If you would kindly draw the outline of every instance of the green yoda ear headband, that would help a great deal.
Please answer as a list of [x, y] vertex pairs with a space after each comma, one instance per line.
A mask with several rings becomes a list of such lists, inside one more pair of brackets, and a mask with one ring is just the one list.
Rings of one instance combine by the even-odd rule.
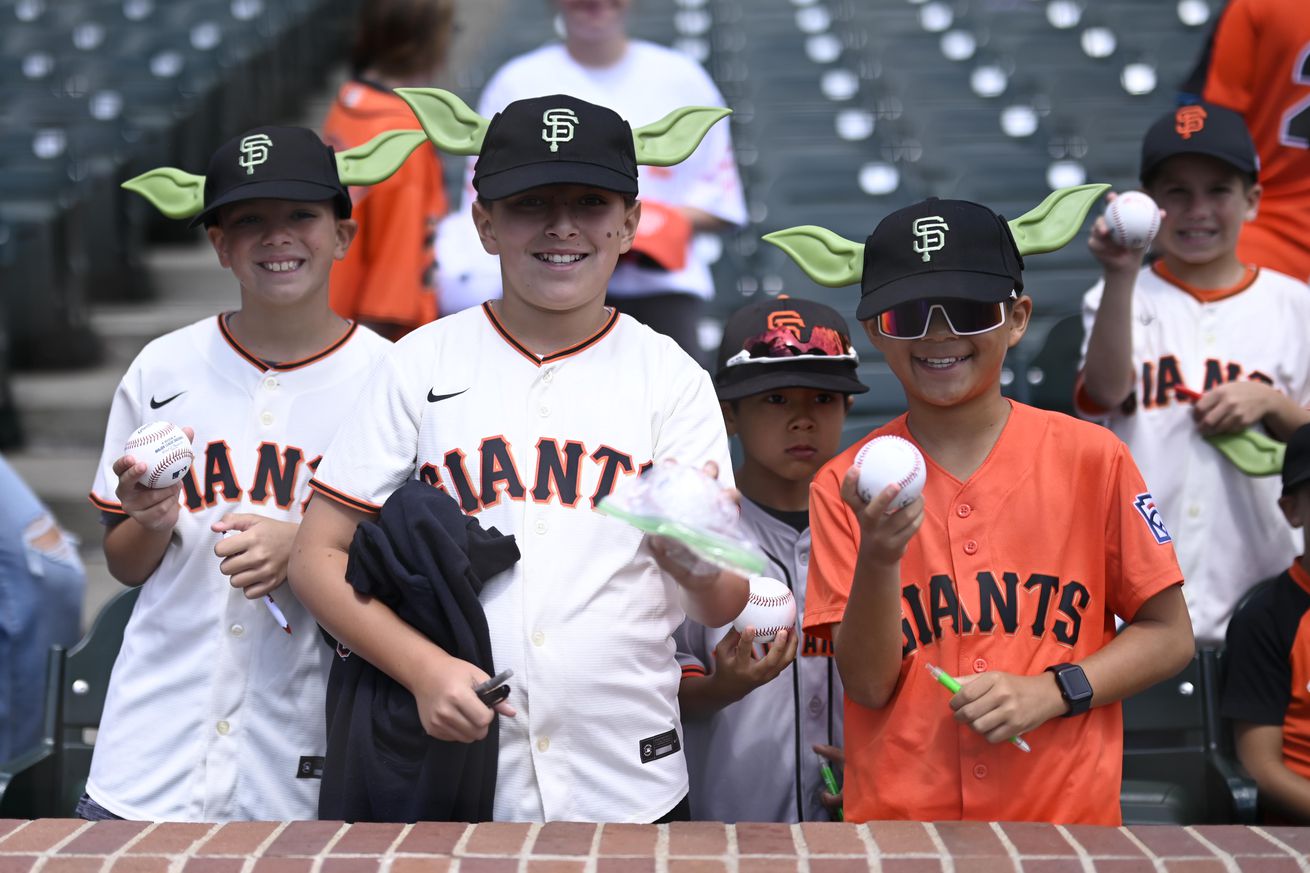
[[[360, 146], [334, 154], [340, 182], [346, 186], [365, 186], [379, 183], [394, 174], [414, 150], [426, 141], [426, 135], [420, 130], [391, 130], [382, 133]], [[205, 176], [191, 174], [171, 166], [148, 171], [123, 183], [121, 187], [142, 196], [168, 218], [181, 219], [194, 217], [204, 210]]]
[[[763, 236], [764, 240], [780, 248], [816, 283], [830, 288], [860, 283], [862, 278], [865, 246], [821, 227], [805, 225], [776, 231]], [[1067, 244], [1078, 232], [1089, 210], [1110, 186], [1105, 184], [1086, 184], [1054, 191], [1037, 207], [1008, 223], [1021, 255], [1041, 254], [1057, 250]]]
[[[445, 90], [432, 88], [400, 88], [395, 92], [409, 104], [432, 143], [445, 153], [468, 156], [480, 154], [490, 120], [481, 116], [455, 95]], [[727, 108], [690, 106], [676, 109], [661, 119], [632, 131], [637, 163], [655, 166], [672, 166], [691, 156], [713, 124], [732, 113]]]

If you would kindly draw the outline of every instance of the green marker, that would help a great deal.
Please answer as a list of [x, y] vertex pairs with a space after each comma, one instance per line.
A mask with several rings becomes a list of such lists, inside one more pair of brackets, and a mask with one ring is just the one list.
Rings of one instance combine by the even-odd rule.
[[[960, 684], [950, 675], [943, 670], [930, 663], [925, 663], [925, 667], [932, 675], [938, 683], [954, 694], [961, 690]], [[1026, 741], [1019, 736], [1013, 736], [1010, 741], [1023, 752], [1031, 752], [1031, 748]]]
[[[840, 795], [841, 790], [836, 781], [835, 775], [829, 763], [826, 759], [820, 758], [820, 773], [826, 788], [829, 793], [835, 796]], [[836, 816], [838, 821], [844, 821], [844, 814], [842, 808], [839, 807], [836, 811]]]

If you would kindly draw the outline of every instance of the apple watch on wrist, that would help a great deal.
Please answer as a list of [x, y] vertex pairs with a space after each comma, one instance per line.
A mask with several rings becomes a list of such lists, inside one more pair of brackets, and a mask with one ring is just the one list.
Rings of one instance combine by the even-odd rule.
[[1064, 715], [1070, 717], [1085, 713], [1090, 709], [1093, 695], [1093, 690], [1082, 668], [1076, 664], [1062, 663], [1045, 668], [1053, 673], [1059, 690], [1069, 709]]

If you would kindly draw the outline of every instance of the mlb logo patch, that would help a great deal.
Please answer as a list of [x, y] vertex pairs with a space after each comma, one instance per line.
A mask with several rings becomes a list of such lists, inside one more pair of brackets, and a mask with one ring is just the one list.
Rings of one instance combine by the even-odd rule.
[[1159, 510], [1151, 494], [1148, 492], [1137, 495], [1134, 501], [1134, 506], [1146, 523], [1150, 531], [1158, 543], [1162, 545], [1172, 542], [1172, 538], [1166, 528]]

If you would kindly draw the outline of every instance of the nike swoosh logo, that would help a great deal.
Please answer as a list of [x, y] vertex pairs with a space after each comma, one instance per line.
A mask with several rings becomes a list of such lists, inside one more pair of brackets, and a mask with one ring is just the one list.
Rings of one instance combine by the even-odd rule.
[[158, 409], [166, 405], [187, 391], [184, 390], [172, 396], [160, 401], [155, 400], [153, 396], [150, 401], [150, 407], [153, 409]]
[[467, 388], [460, 391], [447, 394], [435, 395], [430, 388], [427, 396], [428, 402], [433, 403], [438, 402], [464, 393], [468, 390]]

